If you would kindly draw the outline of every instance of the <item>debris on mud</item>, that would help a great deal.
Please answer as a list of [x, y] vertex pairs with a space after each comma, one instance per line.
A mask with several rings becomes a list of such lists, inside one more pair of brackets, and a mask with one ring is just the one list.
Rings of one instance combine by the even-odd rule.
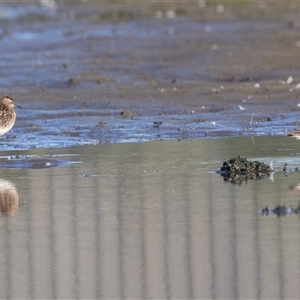
[[69, 77], [68, 84], [68, 85], [72, 86], [76, 84], [77, 82], [77, 80], [75, 78], [71, 77], [70, 79]]
[[197, 118], [190, 121], [196, 123], [201, 123], [205, 122], [205, 120], [201, 118]]
[[126, 117], [132, 117], [133, 115], [133, 114], [130, 110], [126, 109], [125, 109], [119, 113], [121, 114], [119, 115]]
[[100, 120], [96, 126], [98, 129], [102, 129], [106, 124], [106, 122], [102, 120]]
[[298, 205], [299, 206], [293, 207], [287, 207], [284, 205], [278, 205], [274, 208], [273, 209], [269, 209], [267, 206], [261, 210], [261, 214], [264, 215], [274, 214], [278, 216], [283, 216], [287, 214], [291, 214], [295, 213], [296, 214], [300, 214], [300, 201]]
[[160, 126], [164, 123], [161, 121], [154, 121], [153, 124], [154, 124], [153, 127], [156, 128], [160, 128]]
[[220, 175], [223, 177], [224, 181], [229, 182], [233, 184], [237, 184], [241, 185], [243, 182], [247, 182], [248, 180], [252, 180], [263, 179], [265, 175], [270, 176], [270, 174], [273, 170], [271, 169], [269, 165], [259, 161], [249, 161], [245, 158], [238, 157], [232, 158], [223, 162], [223, 166], [220, 169]]

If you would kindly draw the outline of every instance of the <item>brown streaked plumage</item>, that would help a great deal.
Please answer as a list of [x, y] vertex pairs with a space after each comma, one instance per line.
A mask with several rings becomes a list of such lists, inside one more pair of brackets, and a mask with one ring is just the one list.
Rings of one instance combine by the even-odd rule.
[[[2, 135], [6, 133], [10, 130], [11, 130], [15, 122], [16, 118], [16, 114], [14, 110], [15, 105], [14, 101], [11, 97], [7, 96], [5, 96], [0, 99], [0, 135]], [[17, 106], [18, 107], [20, 108], [21, 107]]]
[[289, 132], [288, 131], [287, 136], [295, 137], [300, 138], [300, 130], [295, 130], [297, 131]]

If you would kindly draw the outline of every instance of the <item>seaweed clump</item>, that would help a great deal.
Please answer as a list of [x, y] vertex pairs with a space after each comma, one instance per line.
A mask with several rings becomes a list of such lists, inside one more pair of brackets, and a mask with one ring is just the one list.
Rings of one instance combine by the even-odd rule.
[[223, 165], [220, 169], [220, 174], [224, 179], [224, 181], [229, 182], [233, 184], [237, 184], [241, 185], [243, 182], [247, 182], [249, 180], [257, 180], [264, 179], [265, 175], [269, 176], [272, 171], [269, 165], [259, 161], [248, 161], [247, 158], [242, 158], [238, 156], [225, 161], [224, 160]]

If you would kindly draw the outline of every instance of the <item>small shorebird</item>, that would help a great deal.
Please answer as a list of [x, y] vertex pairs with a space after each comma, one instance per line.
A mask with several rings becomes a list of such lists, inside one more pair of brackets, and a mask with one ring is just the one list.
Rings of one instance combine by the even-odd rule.
[[300, 138], [300, 130], [295, 130], [297, 131], [289, 132], [285, 135], [293, 137]]
[[11, 130], [15, 122], [16, 118], [16, 114], [13, 107], [17, 107], [22, 108], [19, 106], [15, 105], [14, 101], [11, 97], [7, 96], [5, 96], [0, 99], [0, 135], [4, 135], [6, 133], [10, 130]]

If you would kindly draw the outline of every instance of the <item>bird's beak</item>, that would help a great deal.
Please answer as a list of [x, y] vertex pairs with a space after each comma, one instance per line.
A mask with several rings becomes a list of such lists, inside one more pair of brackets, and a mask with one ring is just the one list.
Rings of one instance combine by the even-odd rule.
[[16, 107], [21, 108], [21, 106], [16, 105]]

